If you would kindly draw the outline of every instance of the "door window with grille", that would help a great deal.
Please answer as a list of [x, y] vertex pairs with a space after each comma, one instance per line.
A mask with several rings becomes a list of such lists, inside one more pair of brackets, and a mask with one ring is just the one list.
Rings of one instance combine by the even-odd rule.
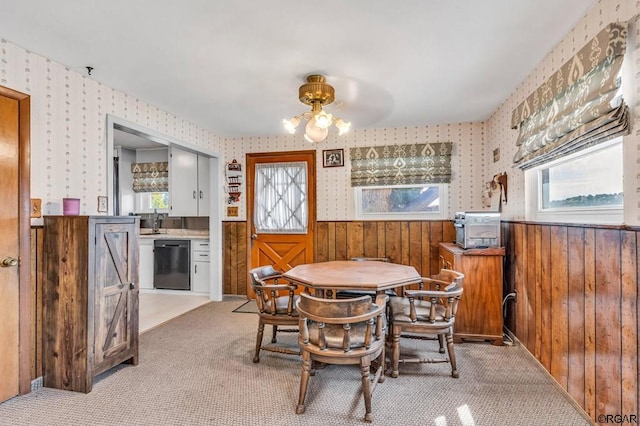
[[307, 172], [307, 162], [292, 162], [290, 163], [260, 163], [255, 165], [254, 220], [254, 225], [257, 233], [307, 233], [308, 219]]

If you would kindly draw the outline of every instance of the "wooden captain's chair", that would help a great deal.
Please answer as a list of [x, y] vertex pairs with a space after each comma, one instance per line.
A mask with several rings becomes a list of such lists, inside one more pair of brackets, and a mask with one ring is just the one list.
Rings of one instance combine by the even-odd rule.
[[[249, 271], [251, 285], [256, 295], [256, 302], [259, 312], [259, 321], [253, 362], [258, 363], [261, 350], [279, 353], [300, 355], [300, 352], [290, 348], [274, 345], [277, 341], [277, 332], [298, 332], [298, 328], [277, 328], [281, 326], [289, 326], [298, 327], [298, 315], [295, 308], [295, 301], [298, 297], [293, 294], [297, 286], [293, 284], [283, 284], [278, 281], [283, 278], [281, 273], [274, 270], [271, 265], [256, 268]], [[273, 327], [271, 345], [263, 345], [262, 343], [265, 323]]]
[[[384, 381], [385, 341], [385, 311], [388, 295], [377, 295], [375, 305], [369, 295], [347, 299], [321, 299], [302, 292], [297, 302], [300, 329], [299, 344], [303, 357], [299, 397], [296, 413], [300, 414], [305, 411], [305, 400], [309, 379], [312, 374], [312, 362], [316, 361], [325, 364], [355, 364], [360, 366], [362, 386], [366, 413], [365, 420], [372, 422], [371, 397], [377, 383]], [[371, 364], [376, 359], [376, 371], [372, 381], [370, 377]]]
[[[421, 288], [417, 290], [404, 290], [404, 297], [392, 298], [389, 304], [390, 336], [392, 349], [391, 360], [391, 377], [399, 377], [399, 363], [422, 363], [451, 362], [451, 375], [455, 378], [460, 377], [457, 369], [453, 338], [456, 311], [463, 292], [463, 286], [464, 274], [453, 270], [442, 269], [439, 274], [429, 278], [422, 278]], [[400, 339], [407, 337], [421, 338], [421, 335], [437, 336], [440, 346], [440, 353], [444, 353], [443, 341], [446, 340], [448, 358], [409, 358], [401, 359], [400, 349]]]

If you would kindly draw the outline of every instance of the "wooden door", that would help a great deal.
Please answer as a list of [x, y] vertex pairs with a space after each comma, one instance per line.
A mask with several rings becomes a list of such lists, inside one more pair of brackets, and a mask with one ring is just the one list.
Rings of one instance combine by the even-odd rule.
[[[0, 259], [8, 259], [12, 262], [17, 262], [18, 256], [18, 160], [18, 104], [16, 100], [0, 96], [0, 143], [2, 150], [0, 157], [0, 182], [2, 186], [0, 193], [0, 232], [3, 237], [0, 240]], [[0, 269], [0, 312], [2, 312], [2, 327], [0, 327], [0, 378], [0, 402], [18, 394], [18, 377], [19, 353], [18, 349], [19, 303], [19, 282], [17, 265], [4, 265]]]
[[0, 272], [0, 349], [0, 402], [22, 393], [28, 393], [30, 385], [29, 367], [30, 363], [30, 304], [29, 205], [29, 145], [29, 98], [25, 95], [0, 86], [0, 184], [2, 188], [0, 194]]
[[123, 357], [128, 359], [133, 356], [132, 363], [137, 365], [138, 305], [138, 269], [137, 230], [133, 218], [130, 223], [115, 223], [98, 221], [95, 225], [95, 246], [94, 279], [89, 278], [89, 282], [95, 282], [94, 342], [93, 375], [98, 374], [121, 362]]
[[[286, 271], [299, 264], [313, 263], [316, 222], [315, 151], [300, 151], [295, 152], [252, 154], [247, 154], [247, 220], [249, 255], [247, 263], [252, 268], [265, 265], [273, 265], [275, 270]], [[276, 203], [281, 207], [288, 194], [295, 192], [295, 201], [286, 206], [292, 213], [300, 207], [300, 203], [304, 202], [307, 209], [306, 223], [303, 231], [298, 229], [293, 232], [282, 231], [274, 232], [261, 229], [260, 215], [269, 214], [269, 209], [275, 210]], [[259, 186], [261, 169], [260, 165], [266, 164], [276, 167], [292, 167], [293, 172], [288, 176], [274, 184], [269, 177], [265, 179], [279, 201], [272, 203], [268, 201], [266, 205], [261, 200], [265, 192]], [[300, 170], [300, 164], [306, 166], [306, 177], [302, 186], [298, 176], [292, 176]], [[249, 299], [255, 297], [253, 291], [248, 287], [248, 293]]]

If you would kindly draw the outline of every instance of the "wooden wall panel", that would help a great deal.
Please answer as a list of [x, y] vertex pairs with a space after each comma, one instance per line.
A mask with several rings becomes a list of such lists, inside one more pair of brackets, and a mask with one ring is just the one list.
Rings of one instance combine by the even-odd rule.
[[585, 411], [593, 416], [596, 411], [595, 403], [596, 393], [595, 371], [596, 359], [596, 340], [595, 317], [596, 313], [595, 306], [596, 295], [595, 290], [595, 255], [596, 251], [595, 240], [595, 229], [585, 229], [585, 303], [585, 407]]
[[[430, 246], [430, 269], [432, 275], [438, 272], [440, 268], [439, 259], [439, 243], [444, 241], [444, 230], [445, 226], [443, 222], [439, 221], [433, 221], [429, 222], [430, 230], [430, 236], [429, 240]], [[450, 227], [453, 228], [452, 222], [446, 222]]]
[[552, 345], [551, 349], [550, 370], [551, 374], [563, 388], [567, 390], [568, 362], [568, 310], [567, 306], [568, 300], [568, 286], [567, 271], [568, 267], [567, 252], [567, 228], [562, 226], [551, 226], [550, 230], [551, 276], [551, 296], [552, 300], [551, 313], [551, 337]]
[[327, 222], [317, 222], [316, 243], [316, 259], [320, 262], [326, 261], [329, 259], [328, 246], [328, 238], [329, 228]]
[[[345, 260], [354, 257], [389, 257], [392, 262], [413, 265], [419, 273], [426, 276], [437, 273], [439, 268], [437, 244], [445, 238], [455, 239], [455, 231], [451, 220], [444, 221], [356, 221], [318, 222], [316, 234], [316, 261]], [[247, 261], [247, 235], [246, 222], [223, 222], [223, 264], [224, 294], [247, 295], [248, 276]]]
[[363, 224], [363, 257], [378, 257], [378, 247], [379, 243], [378, 236], [378, 222], [365, 221]]
[[346, 260], [349, 258], [347, 254], [347, 242], [349, 238], [347, 234], [347, 222], [335, 222], [335, 260]]
[[516, 289], [518, 296], [515, 307], [508, 309], [505, 324], [514, 324], [512, 331], [520, 341], [579, 405], [596, 421], [600, 414], [621, 414], [632, 415], [640, 412], [638, 379], [639, 367], [639, 347], [638, 282], [640, 278], [638, 230], [624, 227], [503, 222], [502, 227], [507, 256], [505, 273], [507, 289]]
[[[596, 411], [600, 413], [620, 412], [620, 383], [621, 379], [620, 372], [620, 335], [621, 320], [620, 315], [620, 246], [619, 231], [604, 229], [596, 229], [596, 261], [595, 265], [596, 289], [596, 311], [595, 316], [599, 319], [596, 323]], [[606, 358], [610, 358], [615, 354], [616, 362], [605, 362]]]
[[[537, 327], [536, 312], [539, 307], [539, 294], [537, 294], [534, 286], [526, 286], [523, 282], [522, 286], [526, 295], [527, 306], [525, 312], [527, 320], [522, 326], [527, 328], [527, 347], [532, 353], [536, 344], [536, 336], [539, 331]], [[526, 266], [526, 282], [534, 282], [536, 274], [536, 264], [535, 259], [532, 255], [535, 251], [535, 227], [532, 225], [526, 225], [526, 232], [523, 236], [526, 240], [526, 244], [523, 244], [523, 250], [527, 250], [523, 257], [526, 257], [525, 268]]]
[[346, 224], [347, 242], [347, 259], [355, 257], [364, 257], [364, 247], [363, 243], [364, 239], [364, 235], [363, 222], [350, 222]]
[[550, 371], [552, 350], [552, 340], [551, 331], [552, 323], [551, 312], [552, 308], [551, 277], [551, 266], [550, 227], [543, 227], [541, 229], [539, 246], [536, 247], [536, 253], [539, 257], [539, 261], [541, 266], [538, 278], [541, 289], [541, 324], [540, 328], [541, 332], [540, 357], [540, 361], [547, 370]]
[[247, 295], [248, 274], [247, 261], [247, 231], [246, 222], [223, 222], [223, 236], [222, 240], [223, 252], [223, 294]]
[[328, 225], [328, 233], [327, 237], [328, 255], [326, 260], [337, 260], [336, 253], [336, 222], [330, 222], [326, 225]]
[[[407, 247], [408, 251], [407, 260], [407, 264], [414, 267], [422, 276], [427, 274], [423, 274], [422, 263], [423, 256], [422, 249], [422, 222], [408, 222], [406, 239], [407, 237]], [[411, 238], [411, 236], [416, 236], [415, 238]]]
[[420, 241], [422, 257], [421, 260], [421, 267], [420, 271], [423, 276], [428, 274], [433, 271], [431, 271], [431, 246], [430, 242], [431, 236], [429, 222], [420, 222], [421, 232], [421, 237]]
[[392, 263], [402, 263], [402, 245], [401, 222], [390, 222], [385, 223], [384, 227], [385, 233], [385, 256], [389, 258]]
[[638, 384], [638, 352], [637, 303], [638, 291], [637, 282], [638, 272], [636, 267], [637, 263], [637, 244], [635, 232], [623, 231], [621, 237], [621, 334], [621, 379], [622, 413], [628, 413], [637, 412]]
[[[525, 225], [521, 224], [517, 224], [512, 231], [506, 249], [520, 254], [514, 257], [515, 261], [514, 276], [516, 285], [515, 290], [518, 303], [515, 304], [516, 313], [517, 317], [528, 318], [527, 306], [529, 306], [526, 288], [522, 283], [524, 282], [522, 275], [526, 270], [525, 265], [528, 260], [528, 251], [523, 248], [527, 241], [521, 236], [524, 231]], [[519, 327], [514, 322], [512, 331], [518, 334], [522, 342], [528, 342], [528, 327]]]
[[[584, 290], [585, 275], [584, 264], [584, 230], [580, 228], [569, 228], [567, 237], [568, 257], [567, 271], [568, 275], [568, 309], [569, 317], [567, 326], [569, 330], [584, 330], [585, 321]], [[577, 332], [570, 336], [568, 350], [568, 371], [567, 392], [584, 408], [584, 401], [585, 337], [584, 333]]]

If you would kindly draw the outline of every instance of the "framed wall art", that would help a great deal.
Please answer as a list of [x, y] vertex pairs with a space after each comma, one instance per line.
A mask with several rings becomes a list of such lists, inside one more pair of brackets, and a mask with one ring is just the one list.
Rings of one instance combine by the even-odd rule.
[[333, 149], [331, 150], [323, 150], [323, 167], [344, 167], [344, 149]]

